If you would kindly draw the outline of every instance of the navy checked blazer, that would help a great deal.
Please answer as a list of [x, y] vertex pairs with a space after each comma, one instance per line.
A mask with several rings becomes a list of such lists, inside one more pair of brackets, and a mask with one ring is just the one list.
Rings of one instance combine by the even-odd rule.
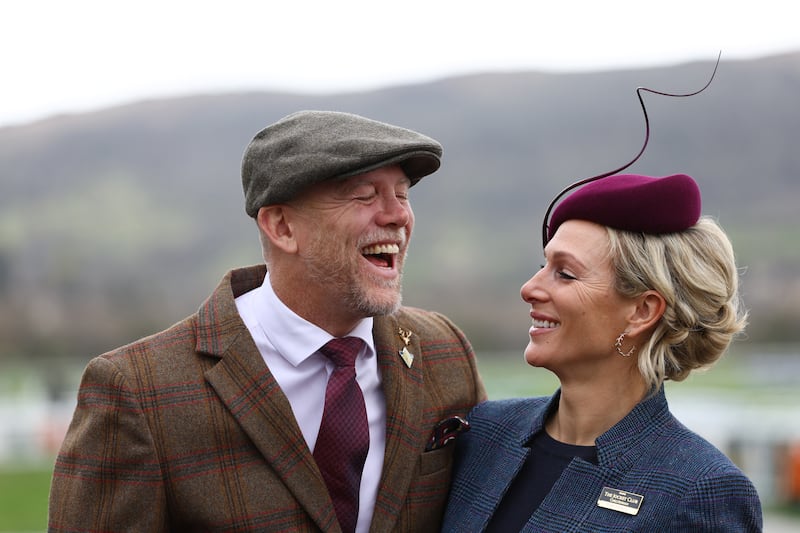
[[[762, 530], [762, 516], [759, 498], [752, 483], [722, 452], [683, 425], [671, 414], [662, 388], [658, 393], [642, 401], [622, 420], [596, 440], [598, 465], [575, 458], [562, 474], [540, 506], [529, 519], [523, 530], [527, 532], [688, 532], [757, 532]], [[516, 399], [485, 402], [475, 407], [468, 417], [473, 428], [457, 440], [455, 471], [442, 531], [476, 533], [485, 529], [509, 486], [524, 463], [530, 450], [526, 445], [531, 437], [542, 428], [547, 415], [558, 403], [560, 391], [551, 397]], [[644, 496], [638, 514], [632, 515], [598, 506], [598, 499], [604, 486]]]

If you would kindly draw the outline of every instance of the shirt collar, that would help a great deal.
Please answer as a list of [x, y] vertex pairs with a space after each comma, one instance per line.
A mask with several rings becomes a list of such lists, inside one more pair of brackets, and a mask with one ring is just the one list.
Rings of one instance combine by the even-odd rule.
[[[259, 295], [258, 308], [258, 321], [264, 333], [274, 348], [292, 365], [298, 366], [320, 349], [326, 343], [334, 337], [329, 333], [299, 316], [282, 302], [273, 289], [267, 272]], [[361, 320], [347, 336], [359, 337], [367, 345], [366, 357], [374, 356], [375, 350], [372, 332], [373, 324], [373, 318], [369, 317]]]

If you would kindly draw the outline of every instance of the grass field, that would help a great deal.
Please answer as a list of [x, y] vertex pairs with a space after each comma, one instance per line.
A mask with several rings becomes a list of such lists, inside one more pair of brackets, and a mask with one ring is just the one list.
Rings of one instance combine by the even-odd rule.
[[43, 463], [33, 465], [0, 467], [0, 532], [41, 532], [47, 530], [47, 505], [52, 469], [52, 463]]

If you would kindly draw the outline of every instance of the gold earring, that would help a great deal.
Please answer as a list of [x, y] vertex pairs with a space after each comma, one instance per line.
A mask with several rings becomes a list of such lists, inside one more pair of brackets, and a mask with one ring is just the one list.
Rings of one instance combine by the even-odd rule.
[[614, 346], [616, 350], [621, 356], [625, 357], [629, 357], [634, 354], [635, 349], [635, 345], [631, 347], [631, 349], [627, 352], [622, 352], [622, 344], [625, 338], [626, 332], [622, 332], [617, 338]]

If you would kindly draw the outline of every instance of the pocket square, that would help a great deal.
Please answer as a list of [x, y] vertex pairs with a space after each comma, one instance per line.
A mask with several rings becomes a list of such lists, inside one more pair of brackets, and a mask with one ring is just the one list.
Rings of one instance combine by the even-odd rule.
[[436, 424], [426, 446], [425, 451], [432, 451], [443, 447], [452, 441], [461, 433], [469, 430], [470, 426], [469, 422], [463, 418], [458, 416], [448, 418], [444, 419]]

